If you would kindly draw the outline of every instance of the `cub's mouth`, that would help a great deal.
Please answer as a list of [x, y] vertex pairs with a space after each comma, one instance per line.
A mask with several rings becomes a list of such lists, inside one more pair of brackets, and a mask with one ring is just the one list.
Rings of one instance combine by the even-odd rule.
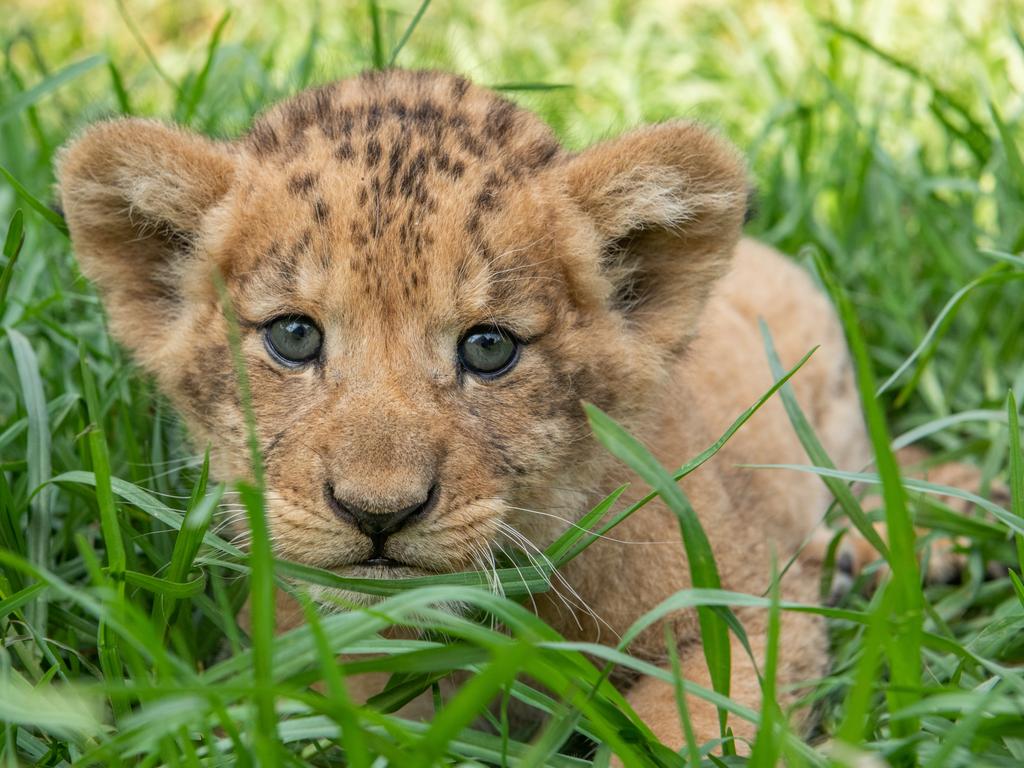
[[409, 563], [390, 557], [372, 557], [365, 560], [336, 567], [332, 569], [337, 574], [349, 578], [382, 580], [415, 578], [433, 575], [438, 575], [438, 571], [426, 568], [421, 565]]
[[405, 567], [410, 567], [408, 564], [396, 559], [388, 557], [372, 557], [359, 563], [355, 564], [359, 566], [384, 568]]

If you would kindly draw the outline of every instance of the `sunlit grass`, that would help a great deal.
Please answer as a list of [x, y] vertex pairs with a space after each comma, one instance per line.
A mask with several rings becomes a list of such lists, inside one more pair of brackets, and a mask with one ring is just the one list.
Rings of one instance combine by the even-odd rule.
[[[405, 40], [422, 3], [246, 4], [111, 2], [20, 2], [5, 12], [0, 90], [0, 396], [0, 758], [7, 765], [437, 765], [463, 761], [495, 765], [606, 765], [612, 752], [631, 765], [742, 764], [746, 757], [711, 757], [696, 744], [676, 755], [656, 741], [608, 680], [612, 665], [684, 687], [735, 718], [766, 722], [749, 764], [852, 765], [863, 752], [895, 765], [1020, 765], [1024, 760], [1024, 585], [1024, 472], [1016, 404], [1024, 397], [1024, 130], [1024, 28], [1009, 4], [728, 2], [479, 2], [430, 5]], [[679, 517], [696, 584], [640, 619], [616, 647], [568, 644], [528, 610], [528, 592], [546, 589], [552, 572], [626, 515], [644, 511], [618, 503], [621, 489], [545, 550], [549, 562], [511, 563], [497, 572], [505, 597], [490, 594], [490, 575], [473, 573], [389, 583], [356, 581], [297, 564], [274, 562], [278, 590], [299, 582], [380, 594], [376, 609], [320, 616], [307, 605], [308, 625], [275, 639], [264, 622], [249, 639], [234, 619], [250, 592], [250, 572], [269, 575], [268, 551], [251, 558], [217, 535], [215, 510], [225, 490], [208, 481], [205, 457], [193, 454], [168, 407], [107, 336], [97, 298], [77, 273], [60, 217], [48, 208], [54, 151], [78, 128], [99, 117], [130, 113], [171, 119], [217, 136], [237, 135], [259, 109], [304, 86], [392, 60], [400, 65], [454, 68], [537, 109], [573, 147], [639, 123], [679, 115], [706, 118], [747, 151], [760, 189], [760, 213], [750, 230], [806, 263], [834, 293], [853, 343], [874, 440], [878, 475], [835, 472], [791, 393], [766, 332], [765, 360], [780, 381], [766, 396], [781, 397], [814, 468], [838, 498], [830, 516], [871, 536], [872, 518], [890, 523], [889, 582], [870, 593], [866, 575], [842, 605], [830, 608], [779, 603], [778, 596], [723, 593], [690, 505], [673, 482], [709, 458], [723, 441], [663, 468], [604, 414], [589, 412], [598, 438], [656, 489]], [[786, 728], [775, 699], [755, 713], [729, 700], [721, 676], [728, 663], [729, 606], [816, 612], [831, 618], [834, 664], [831, 675], [799, 691], [821, 724], [806, 740]], [[703, 690], [628, 654], [629, 640], [670, 610], [698, 608], [715, 690]], [[972, 460], [982, 469], [982, 489], [952, 489], [898, 480], [890, 455], [892, 445], [923, 439], [936, 458]], [[920, 587], [914, 553], [933, 532], [961, 536], [967, 561], [962, 584]], [[407, 721], [389, 713], [459, 670], [473, 673], [430, 724]], [[346, 692], [347, 674], [393, 672], [392, 684], [368, 706], [355, 705]], [[986, 515], [964, 519], [939, 500], [1009, 486], [1011, 502], [980, 500]], [[512, 728], [501, 704], [512, 697], [548, 715], [535, 735]], [[848, 490], [853, 479], [884, 487], [885, 510]], [[418, 640], [384, 640], [379, 633], [396, 624], [421, 629]], [[437, 601], [459, 601], [473, 610], [474, 622], [436, 608]], [[258, 488], [241, 494], [251, 518], [259, 513]], [[988, 577], [992, 562], [1010, 566], [1009, 576]], [[271, 584], [254, 579], [265, 605]]]

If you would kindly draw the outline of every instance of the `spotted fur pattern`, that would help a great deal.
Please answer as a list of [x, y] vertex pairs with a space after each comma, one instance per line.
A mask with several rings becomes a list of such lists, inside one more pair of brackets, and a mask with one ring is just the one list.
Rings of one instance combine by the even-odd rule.
[[[771, 251], [740, 239], [749, 188], [744, 164], [729, 144], [699, 125], [679, 121], [643, 128], [576, 154], [563, 149], [543, 122], [499, 95], [443, 73], [385, 71], [309, 90], [269, 110], [241, 139], [219, 142], [152, 121], [121, 120], [93, 125], [62, 151], [58, 169], [60, 194], [80, 264], [102, 293], [112, 329], [183, 413], [197, 446], [211, 445], [213, 474], [224, 480], [250, 476], [239, 387], [230, 353], [226, 306], [237, 316], [268, 488], [268, 518], [279, 555], [358, 576], [444, 572], [478, 566], [509, 542], [542, 548], [628, 474], [607, 458], [589, 434], [581, 402], [593, 402], [645, 438], [662, 461], [675, 466], [704, 448], [770, 384], [756, 323], [766, 317], [787, 363], [817, 343], [825, 345], [796, 386], [836, 461], [862, 454], [863, 432], [842, 338], [829, 306], [800, 271]], [[809, 535], [826, 500], [816, 479], [736, 469], [737, 463], [804, 460], [782, 411], [770, 405], [718, 457], [684, 483], [712, 539], [726, 588], [762, 592], [773, 556], [784, 563]], [[621, 542], [601, 541], [565, 570], [561, 600], [542, 598], [536, 608], [568, 636], [591, 640], [621, 632], [643, 611], [690, 582], [675, 519], [656, 502], [615, 531]], [[374, 513], [403, 508], [434, 488], [439, 496], [431, 511], [386, 540], [386, 556], [408, 565], [398, 572], [362, 565], [372, 553], [371, 541], [333, 509], [329, 493], [341, 494]], [[505, 376], [484, 380], [459, 367], [455, 349], [466, 329], [492, 322], [523, 341], [518, 364]], [[264, 328], [280, 315], [308, 315], [324, 333], [320, 357], [297, 369], [280, 365], [266, 350]], [[820, 624], [809, 616], [787, 617], [781, 677], [787, 682], [821, 674], [826, 651]], [[672, 689], [646, 680], [629, 694], [662, 738], [680, 742]], [[705, 679], [692, 612], [669, 616], [690, 678]], [[816, 599], [816, 562], [795, 564], [786, 580], [787, 597]], [[733, 652], [739, 699], [756, 705], [757, 679], [740, 647]], [[660, 663], [665, 653], [660, 624], [637, 641], [633, 652]], [[697, 700], [692, 706], [702, 737], [716, 734], [716, 713]], [[760, 617], [750, 616], [751, 639], [760, 653]]]

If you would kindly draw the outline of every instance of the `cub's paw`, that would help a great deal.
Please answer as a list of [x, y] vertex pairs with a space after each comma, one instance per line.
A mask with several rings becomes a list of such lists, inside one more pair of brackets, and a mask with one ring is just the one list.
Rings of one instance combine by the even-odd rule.
[[[854, 529], [844, 535], [837, 548], [835, 559], [835, 573], [829, 595], [829, 605], [837, 604], [852, 590], [859, 579], [864, 576], [868, 590], [872, 591], [889, 575], [889, 566], [869, 540]], [[967, 564], [967, 549], [970, 543], [961, 537], [932, 535], [922, 544], [919, 539], [917, 546], [918, 563], [922, 570], [925, 584], [954, 584], [960, 581]], [[874, 528], [884, 542], [888, 540], [885, 524], [876, 524]], [[928, 536], [926, 531], [918, 531], [918, 537]]]

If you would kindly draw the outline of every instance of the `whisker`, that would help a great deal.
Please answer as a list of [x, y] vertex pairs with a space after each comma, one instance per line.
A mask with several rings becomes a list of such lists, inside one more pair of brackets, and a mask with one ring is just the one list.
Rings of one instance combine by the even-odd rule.
[[598, 538], [616, 543], [625, 544], [653, 544], [662, 545], [673, 544], [677, 545], [681, 542], [677, 539], [669, 540], [624, 540], [604, 535], [598, 534], [592, 530], [579, 525], [573, 522], [552, 513], [521, 507], [508, 506], [508, 509], [530, 513], [555, 519], [563, 523], [567, 526], [589, 533]]

